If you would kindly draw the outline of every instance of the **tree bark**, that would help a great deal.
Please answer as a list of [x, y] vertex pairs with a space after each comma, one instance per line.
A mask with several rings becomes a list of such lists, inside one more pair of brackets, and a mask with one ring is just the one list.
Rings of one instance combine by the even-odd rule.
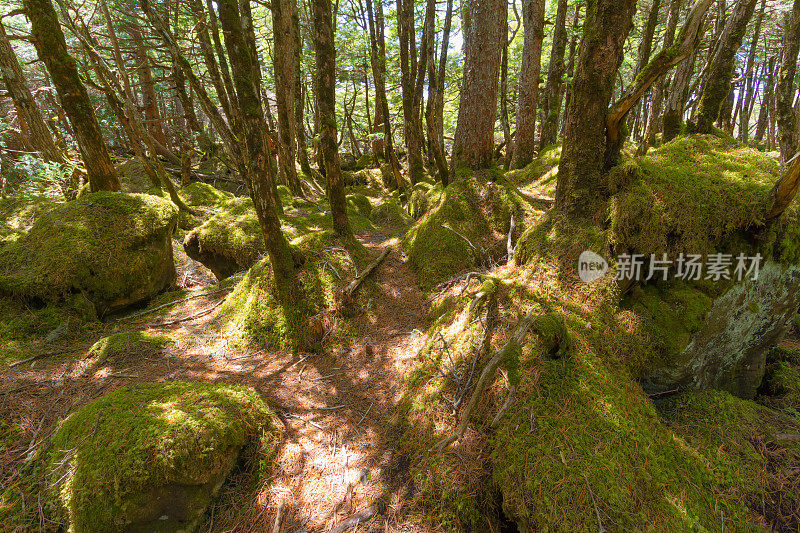
[[607, 111], [612, 95], [615, 78], [623, 57], [623, 46], [632, 26], [632, 20], [636, 5], [636, 0], [598, 0], [588, 3], [579, 55], [574, 78], [570, 106], [567, 112], [563, 146], [559, 167], [556, 195], [556, 207], [575, 213], [591, 211], [596, 201], [605, 195], [605, 160]]
[[64, 156], [57, 148], [51, 132], [47, 126], [26, 83], [22, 69], [11, 45], [1, 21], [0, 24], [0, 68], [7, 90], [13, 101], [21, 120], [25, 125], [24, 133], [28, 138], [34, 149], [41, 153], [43, 158], [52, 162], [64, 162]]
[[797, 145], [795, 129], [795, 118], [792, 107], [795, 94], [795, 80], [798, 51], [800, 47], [800, 0], [794, 0], [791, 13], [785, 21], [784, 43], [780, 69], [776, 90], [775, 110], [777, 118], [778, 140], [781, 157], [781, 164], [785, 165], [787, 161], [792, 158], [797, 150]]
[[[443, 29], [440, 58], [437, 65], [432, 59], [429, 63], [429, 109], [427, 114], [428, 132], [428, 139], [437, 169], [440, 181], [446, 187], [449, 181], [449, 170], [447, 166], [444, 142], [443, 129], [444, 93], [446, 78], [446, 71], [453, 6], [453, 0], [447, 0], [447, 5]], [[433, 47], [431, 47], [431, 55], [433, 55]]]
[[275, 80], [275, 90], [277, 109], [278, 141], [278, 180], [287, 183], [294, 195], [303, 196], [295, 166], [296, 140], [295, 100], [298, 66], [294, 63], [300, 58], [295, 48], [297, 42], [295, 25], [300, 23], [295, 0], [272, 0], [272, 16], [274, 39], [273, 61]]
[[561, 110], [563, 81], [565, 67], [564, 63], [567, 37], [566, 28], [566, 17], [568, 4], [567, 0], [558, 0], [557, 10], [553, 33], [553, 42], [550, 55], [547, 79], [542, 101], [542, 122], [540, 142], [540, 150], [547, 146], [556, 142], [558, 130], [559, 118]]
[[39, 57], [44, 62], [59, 95], [62, 106], [69, 119], [88, 174], [91, 191], [109, 190], [116, 191], [120, 189], [120, 184], [110, 157], [86, 89], [80, 79], [75, 60], [67, 51], [66, 42], [55, 10], [49, 0], [24, 0], [23, 4], [31, 24], [31, 35]]
[[464, 33], [464, 71], [461, 87], [459, 108], [453, 148], [453, 168], [463, 165], [475, 169], [488, 167], [492, 160], [494, 148], [493, 141], [497, 104], [498, 86], [502, 44], [505, 35], [507, 8], [506, 0], [473, 0], [469, 6], [468, 19]]
[[137, 65], [137, 69], [142, 97], [142, 106], [144, 113], [149, 134], [159, 143], [166, 147], [168, 144], [162, 127], [155, 87], [150, 63], [150, 59], [147, 53], [147, 46], [141, 33], [135, 25], [128, 25], [128, 32], [134, 44], [134, 49]]
[[344, 187], [339, 160], [337, 144], [337, 128], [335, 108], [335, 86], [336, 82], [335, 59], [335, 44], [330, 0], [311, 0], [312, 15], [314, 28], [313, 40], [317, 67], [315, 79], [315, 88], [321, 124], [320, 141], [327, 184], [327, 191], [332, 213], [334, 230], [339, 236], [350, 235], [351, 231], [347, 215]]
[[559, 130], [562, 134], [566, 124], [566, 111], [569, 109], [572, 97], [572, 89], [573, 85], [572, 81], [575, 69], [575, 63], [578, 40], [578, 29], [580, 21], [581, 7], [581, 3], [576, 2], [574, 16], [572, 26], [572, 36], [570, 40], [570, 44], [566, 72], [567, 81], [565, 85], [565, 92], [564, 113], [560, 121]]
[[534, 158], [536, 147], [536, 121], [538, 113], [538, 90], [541, 62], [542, 45], [544, 34], [544, 0], [524, 0], [522, 4], [522, 16], [524, 27], [524, 39], [522, 61], [518, 87], [518, 98], [516, 114], [516, 130], [511, 168], [518, 169], [527, 166]]
[[280, 221], [277, 215], [278, 202], [274, 184], [274, 176], [270, 163], [271, 157], [268, 147], [264, 113], [257, 83], [254, 77], [254, 66], [257, 62], [248, 43], [247, 24], [242, 21], [249, 16], [249, 0], [242, 0], [243, 9], [241, 14], [236, 0], [216, 0], [219, 10], [219, 19], [224, 35], [234, 81], [236, 98], [241, 119], [236, 136], [245, 141], [248, 159], [245, 164], [245, 175], [263, 234], [274, 277], [276, 299], [283, 304], [296, 303], [302, 296], [302, 291], [295, 272], [294, 262], [289, 245], [281, 229]]
[[740, 0], [725, 26], [716, 52], [710, 64], [708, 75], [698, 108], [696, 129], [697, 133], [709, 133], [713, 125], [719, 117], [724, 102], [730, 92], [736, 54], [741, 46], [748, 23], [752, 17], [757, 0]]
[[749, 48], [748, 57], [742, 84], [743, 89], [739, 96], [740, 107], [738, 111], [739, 121], [739, 140], [744, 143], [748, 141], [750, 116], [752, 103], [755, 93], [755, 81], [753, 74], [760, 34], [765, 13], [766, 4], [766, 0], [761, 0], [761, 4]]

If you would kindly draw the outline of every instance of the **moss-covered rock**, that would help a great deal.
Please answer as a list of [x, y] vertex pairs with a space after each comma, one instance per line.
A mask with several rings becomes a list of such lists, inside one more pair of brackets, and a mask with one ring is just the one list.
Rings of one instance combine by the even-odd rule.
[[306, 259], [299, 271], [299, 276], [305, 298], [291, 306], [278, 304], [273, 293], [273, 274], [268, 258], [263, 259], [249, 269], [242, 280], [228, 297], [220, 310], [219, 318], [224, 333], [234, 344], [266, 346], [272, 349], [302, 349], [314, 351], [319, 350], [322, 336], [322, 323], [319, 318], [321, 313], [335, 306], [335, 289], [341, 286], [343, 277], [352, 273], [353, 267], [363, 265], [367, 254], [363, 246], [353, 238], [340, 242], [331, 230], [310, 232], [290, 242]]
[[521, 196], [515, 188], [501, 181], [494, 183], [484, 183], [474, 178], [455, 182], [443, 190], [439, 204], [414, 224], [403, 241], [403, 245], [424, 289], [430, 289], [456, 274], [484, 264], [488, 265], [502, 257], [506, 250], [506, 240], [512, 213], [518, 226], [532, 211], [530, 206]]
[[797, 414], [800, 421], [800, 350], [780, 346], [775, 348], [767, 355], [765, 374], [759, 392], [758, 401], [776, 409], [791, 410]]
[[179, 189], [179, 194], [187, 205], [195, 207], [203, 206], [210, 207], [221, 207], [234, 196], [231, 193], [217, 189], [211, 185], [203, 182], [194, 182]]
[[139, 358], [162, 351], [174, 342], [170, 337], [161, 334], [143, 331], [117, 333], [101, 338], [90, 347], [83, 359], [86, 363], [84, 370], [84, 375], [91, 375], [108, 362], [128, 356]]
[[173, 283], [175, 279], [175, 269], [172, 256], [171, 239], [176, 226], [177, 210], [171, 202], [151, 195], [97, 192], [57, 206], [41, 214], [26, 233], [13, 242], [4, 246], [0, 255], [0, 291], [18, 297], [43, 301], [73, 300], [78, 297], [90, 302], [100, 316], [110, 311], [147, 300]]
[[384, 201], [373, 207], [369, 217], [371, 221], [379, 225], [387, 225], [401, 227], [405, 227], [409, 225], [411, 220], [405, 208], [400, 203], [398, 199], [394, 197], [386, 197]]
[[279, 424], [271, 411], [254, 390], [240, 386], [174, 382], [141, 384], [116, 390], [72, 413], [64, 422], [52, 438], [47, 456], [49, 482], [53, 489], [52, 518], [63, 523], [74, 533], [101, 531], [194, 531], [206, 508], [235, 464], [242, 448], [252, 443], [268, 454], [274, 450]]
[[357, 193], [347, 195], [346, 199], [348, 207], [363, 217], [369, 218], [372, 211], [372, 205], [369, 199], [365, 195]]
[[[203, 264], [214, 272], [218, 279], [223, 279], [235, 273], [248, 269], [266, 254], [266, 247], [260, 225], [251, 198], [235, 198], [228, 201], [220, 211], [204, 223], [187, 234], [183, 243], [187, 255]], [[280, 217], [283, 230], [289, 240], [320, 230], [332, 228], [332, 220], [330, 212], [321, 211], [314, 205], [305, 200], [296, 205], [284, 205], [284, 214]], [[368, 220], [351, 209], [348, 213], [353, 230], [358, 233], [372, 227]]]
[[116, 166], [116, 171], [119, 178], [122, 192], [131, 193], [146, 193], [154, 187], [141, 163], [135, 159], [130, 159], [121, 163]]

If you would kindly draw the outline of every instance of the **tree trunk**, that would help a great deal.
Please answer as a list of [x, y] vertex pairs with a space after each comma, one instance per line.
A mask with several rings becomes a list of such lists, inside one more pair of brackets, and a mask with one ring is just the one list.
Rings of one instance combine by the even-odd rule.
[[295, 24], [299, 24], [297, 9], [295, 0], [272, 0], [272, 17], [274, 37], [273, 63], [274, 67], [278, 131], [278, 180], [287, 183], [294, 194], [303, 197], [303, 192], [300, 186], [295, 165], [296, 141], [295, 99], [298, 67], [295, 63], [299, 56], [295, 48], [297, 42]]
[[759, 112], [754, 139], [757, 144], [762, 142], [767, 131], [769, 110], [773, 106], [774, 92], [773, 94], [776, 56], [769, 57], [767, 68], [767, 75]]
[[[658, 22], [661, 4], [661, 0], [652, 0], [650, 8], [638, 51], [637, 61], [634, 72], [634, 80], [649, 62], [652, 51], [654, 36]], [[644, 99], [642, 99], [635, 105], [633, 113], [630, 113], [628, 120], [629, 129], [634, 132], [633, 138], [636, 138], [636, 134], [640, 128], [640, 120], [644, 103]], [[668, 47], [665, 42], [665, 49]]]
[[795, 119], [792, 107], [795, 94], [795, 80], [798, 51], [800, 47], [800, 0], [794, 0], [791, 15], [788, 15], [784, 22], [784, 43], [780, 69], [776, 90], [775, 108], [777, 117], [778, 140], [781, 157], [781, 164], [785, 165], [787, 161], [793, 157], [797, 149], [795, 130]]
[[294, 99], [295, 111], [294, 115], [295, 123], [295, 133], [297, 144], [296, 155], [302, 171], [309, 179], [313, 179], [313, 173], [309, 162], [308, 151], [304, 118], [305, 116], [305, 90], [304, 77], [301, 67], [301, 52], [303, 44], [300, 32], [299, 18], [299, 13], [295, 12], [298, 16], [298, 19], [293, 28], [295, 44], [294, 48], [295, 54], [295, 101]]
[[501, 55], [502, 41], [505, 37], [507, 6], [506, 0], [473, 0], [470, 5], [464, 36], [464, 72], [461, 86], [460, 101], [453, 150], [453, 168], [463, 165], [476, 169], [489, 166], [493, 156], [493, 139], [497, 105], [498, 83]]
[[540, 143], [540, 150], [546, 146], [556, 142], [561, 108], [564, 71], [565, 67], [564, 60], [567, 36], [566, 29], [566, 17], [568, 4], [567, 0], [558, 0], [557, 10], [553, 33], [553, 42], [550, 55], [547, 79], [542, 101], [542, 121]]
[[416, 91], [416, 78], [418, 65], [415, 41], [414, 14], [414, 0], [398, 0], [397, 22], [400, 47], [401, 85], [403, 107], [404, 129], [404, 136], [409, 177], [413, 186], [424, 177], [424, 169], [422, 157], [422, 145], [421, 132], [418, 128], [417, 123], [419, 109]]
[[283, 304], [296, 303], [302, 297], [300, 285], [296, 276], [294, 262], [289, 245], [281, 229], [277, 214], [278, 204], [266, 135], [267, 127], [258, 86], [254, 77], [254, 66], [257, 62], [248, 43], [246, 26], [242, 21], [249, 13], [249, 0], [242, 0], [244, 14], [240, 14], [236, 0], [216, 0], [219, 10], [219, 20], [223, 30], [234, 81], [237, 104], [241, 118], [236, 136], [245, 141], [248, 159], [245, 164], [246, 172], [245, 176], [264, 237], [275, 281], [275, 298]]
[[[429, 110], [427, 114], [428, 132], [428, 138], [440, 180], [446, 188], [449, 181], [449, 171], [446, 160], [443, 131], [444, 91], [446, 80], [446, 70], [453, 6], [453, 0], [448, 0], [443, 29], [441, 49], [438, 66], [431, 60], [429, 64]], [[431, 45], [431, 56], [435, 53]]]
[[663, 49], [654, 59], [644, 66], [631, 87], [624, 91], [620, 99], [612, 106], [607, 115], [606, 121], [607, 129], [607, 145], [605, 159], [605, 171], [618, 164], [621, 147], [624, 140], [621, 124], [626, 114], [648, 89], [654, 83], [662, 78], [670, 69], [683, 60], [693, 54], [699, 41], [706, 12], [714, 0], [698, 0], [690, 12], [678, 38], [678, 42]]
[[44, 62], [59, 95], [62, 106], [69, 119], [88, 174], [91, 191], [108, 190], [116, 191], [120, 189], [120, 184], [110, 157], [86, 89], [81, 81], [74, 58], [68, 54], [65, 39], [54, 8], [49, 0], [24, 0], [23, 4], [31, 24], [31, 35], [39, 57]]
[[164, 146], [168, 144], [162, 127], [155, 87], [150, 63], [150, 59], [147, 53], [147, 46], [141, 33], [135, 25], [128, 26], [128, 32], [134, 44], [134, 48], [137, 65], [137, 70], [142, 96], [142, 105], [149, 134], [158, 142]]
[[724, 102], [731, 90], [731, 82], [733, 77], [735, 57], [741, 45], [748, 24], [754, 12], [757, 0], [740, 0], [725, 26], [716, 52], [711, 62], [705, 86], [703, 90], [698, 109], [696, 131], [700, 133], [709, 133], [714, 123], [720, 116]]
[[337, 144], [337, 128], [335, 108], [335, 57], [336, 53], [330, 0], [311, 0], [313, 24], [313, 41], [317, 67], [315, 79], [315, 88], [321, 125], [320, 141], [327, 184], [327, 191], [332, 213], [334, 229], [339, 236], [349, 235], [351, 231], [347, 215], [344, 187], [339, 160]]
[[222, 108], [223, 112], [230, 123], [234, 119], [226, 87], [222, 79], [209, 34], [208, 25], [209, 14], [205, 10], [200, 0], [190, 0], [189, 4], [197, 21], [195, 28], [195, 33], [204, 62], [213, 86], [216, 92]]
[[33, 97], [25, 82], [25, 78], [15, 53], [9, 41], [2, 22], [0, 22], [0, 68], [7, 90], [13, 101], [21, 122], [25, 124], [24, 132], [34, 149], [41, 153], [43, 158], [52, 162], [64, 162], [64, 155], [58, 150], [50, 130], [45, 123]]
[[[654, 142], [657, 131], [661, 125], [660, 117], [664, 100], [666, 81], [662, 78], [656, 85], [654, 90], [645, 131], [640, 145], [637, 149], [637, 155], [642, 156], [646, 155], [649, 148]], [[671, 47], [674, 43], [676, 28], [682, 2], [682, 0], [671, 0], [669, 10], [664, 45], [665, 49]], [[702, 35], [702, 29], [698, 34]], [[696, 42], [694, 47], [696, 48], [698, 43]], [[688, 61], [687, 58], [682, 61]]]
[[516, 115], [516, 131], [511, 168], [518, 169], [527, 166], [534, 158], [536, 147], [536, 121], [538, 113], [538, 90], [541, 60], [542, 45], [544, 34], [544, 0], [524, 0], [522, 4], [522, 16], [524, 27], [524, 42], [521, 69], [518, 86], [518, 97]]
[[595, 204], [605, 193], [605, 181], [604, 156], [606, 148], [606, 116], [613, 89], [615, 78], [623, 57], [625, 41], [632, 26], [632, 20], [636, 4], [636, 0], [598, 0], [588, 3], [579, 55], [576, 66], [570, 106], [567, 111], [563, 147], [559, 167], [556, 195], [556, 207], [573, 212], [589, 212]]
[[566, 124], [566, 111], [569, 109], [572, 97], [572, 89], [573, 85], [572, 80], [574, 75], [576, 54], [578, 39], [578, 29], [580, 21], [581, 6], [581, 2], [575, 2], [575, 10], [572, 27], [572, 37], [571, 37], [567, 64], [566, 71], [566, 75], [568, 80], [565, 86], [565, 92], [564, 113], [560, 121], [559, 130], [562, 134]]

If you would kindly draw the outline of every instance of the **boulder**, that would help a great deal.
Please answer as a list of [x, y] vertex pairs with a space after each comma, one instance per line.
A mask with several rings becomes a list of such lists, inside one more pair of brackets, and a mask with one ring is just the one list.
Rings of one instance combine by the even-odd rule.
[[175, 269], [172, 254], [171, 239], [177, 223], [177, 208], [167, 200], [152, 195], [106, 192], [100, 192], [86, 195], [43, 212], [33, 223], [28, 231], [3, 247], [0, 256], [0, 292], [38, 302], [66, 300], [80, 307], [91, 306], [99, 316], [149, 299], [175, 282]]
[[253, 389], [235, 385], [173, 382], [139, 384], [118, 389], [78, 409], [65, 420], [52, 438], [46, 457], [52, 499], [46, 508], [54, 521], [62, 523], [70, 532], [122, 531], [193, 532], [202, 520], [205, 510], [236, 463], [244, 449], [260, 448], [259, 453], [272, 453], [276, 444], [279, 425], [273, 413]]

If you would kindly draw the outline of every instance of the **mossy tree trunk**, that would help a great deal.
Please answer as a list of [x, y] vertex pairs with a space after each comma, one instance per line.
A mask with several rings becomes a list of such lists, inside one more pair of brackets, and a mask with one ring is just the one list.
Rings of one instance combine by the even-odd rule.
[[39, 57], [44, 62], [59, 95], [62, 106], [72, 125], [73, 132], [84, 162], [92, 191], [108, 190], [115, 191], [120, 190], [120, 183], [117, 176], [92, 105], [85, 87], [80, 79], [75, 60], [67, 51], [65, 39], [55, 10], [50, 0], [24, 0], [23, 4], [31, 24], [31, 35]]
[[797, 137], [795, 127], [795, 114], [792, 106], [795, 94], [795, 79], [797, 68], [798, 51], [800, 50], [800, 0], [794, 0], [791, 13], [784, 21], [784, 27], [783, 52], [781, 58], [780, 70], [776, 90], [775, 108], [777, 119], [778, 139], [782, 166], [797, 152]]
[[453, 161], [452, 167], [456, 168], [463, 165], [475, 169], [488, 167], [492, 161], [494, 149], [493, 143], [498, 91], [502, 44], [506, 34], [507, 4], [504, 0], [473, 0], [465, 10], [468, 16], [465, 22], [464, 41], [464, 67], [452, 157]]
[[517, 106], [516, 113], [516, 130], [511, 168], [517, 169], [526, 167], [534, 158], [536, 147], [536, 121], [538, 113], [538, 89], [541, 65], [542, 44], [544, 36], [544, 0], [524, 0], [522, 4], [522, 16], [524, 27], [524, 39], [521, 69], [519, 77]]
[[[295, 46], [294, 47], [295, 55], [295, 110], [294, 114], [295, 124], [295, 132], [297, 145], [296, 154], [301, 167], [302, 172], [311, 180], [313, 175], [309, 160], [305, 125], [304, 121], [305, 111], [305, 93], [304, 86], [305, 78], [301, 68], [301, 51], [303, 47], [303, 41], [301, 37], [299, 19], [293, 26]], [[299, 12], [295, 9], [295, 14], [299, 17]]]
[[39, 151], [44, 158], [52, 162], [64, 162], [64, 156], [59, 150], [56, 145], [51, 132], [44, 121], [32, 94], [25, 82], [25, 78], [17, 57], [11, 45], [2, 23], [0, 21], [0, 71], [9, 94], [20, 117], [20, 122], [25, 124], [24, 133], [35, 150]]
[[615, 77], [622, 61], [625, 41], [631, 28], [636, 5], [636, 0], [595, 0], [587, 3], [582, 40], [573, 80], [572, 95], [566, 118], [563, 146], [559, 167], [556, 195], [556, 206], [562, 210], [579, 213], [592, 211], [597, 200], [602, 198], [605, 189], [604, 166], [606, 143], [606, 126], [607, 112], [612, 96]]
[[453, 8], [453, 0], [447, 0], [447, 5], [442, 33], [441, 54], [437, 65], [433, 59], [434, 47], [430, 47], [428, 105], [426, 113], [426, 119], [428, 130], [428, 139], [430, 150], [437, 168], [438, 176], [445, 187], [449, 181], [449, 170], [447, 166], [443, 132], [444, 90], [446, 79], [446, 69]]
[[351, 231], [346, 210], [346, 202], [337, 146], [337, 126], [335, 108], [335, 86], [336, 82], [335, 57], [335, 44], [330, 0], [311, 0], [313, 24], [313, 39], [316, 61], [315, 89], [321, 124], [320, 144], [327, 183], [327, 191], [332, 213], [334, 229], [338, 235], [349, 235]]
[[642, 69], [636, 77], [631, 87], [624, 91], [620, 99], [611, 106], [606, 118], [607, 140], [604, 169], [608, 170], [618, 163], [624, 136], [622, 125], [625, 116], [633, 106], [655, 82], [659, 80], [674, 66], [690, 56], [694, 52], [699, 41], [705, 15], [708, 9], [715, 0], [698, 0], [690, 12], [681, 30], [676, 43], [666, 47]]
[[773, 56], [769, 58], [767, 65], [767, 74], [764, 93], [763, 94], [753, 140], [759, 144], [763, 141], [768, 129], [769, 115], [773, 106], [774, 98], [774, 82], [777, 57]]
[[295, 166], [296, 140], [295, 102], [297, 77], [297, 67], [294, 62], [298, 59], [298, 53], [294, 50], [297, 44], [295, 24], [299, 24], [296, 0], [273, 0], [272, 5], [272, 19], [274, 38], [273, 63], [274, 68], [278, 134], [278, 180], [287, 184], [295, 195], [303, 196]]
[[581, 12], [582, 4], [576, 1], [575, 6], [574, 16], [572, 24], [572, 36], [570, 40], [569, 52], [565, 71], [566, 77], [564, 103], [564, 113], [559, 123], [558, 131], [563, 133], [566, 122], [566, 113], [569, 108], [572, 97], [572, 83], [575, 67], [575, 63], [579, 32], [578, 29], [581, 24]]
[[553, 31], [553, 42], [550, 55], [547, 79], [542, 101], [542, 120], [540, 140], [540, 150], [546, 146], [556, 142], [561, 108], [563, 89], [563, 80], [565, 67], [564, 63], [567, 39], [566, 24], [566, 17], [568, 4], [567, 0], [558, 0], [556, 16]]
[[[663, 102], [666, 89], [666, 82], [663, 77], [657, 83], [654, 89], [645, 129], [641, 143], [637, 149], [637, 155], [644, 156], [655, 139], [655, 135], [661, 127], [660, 117], [664, 102]], [[670, 48], [674, 43], [678, 17], [679, 17], [682, 0], [671, 0], [669, 8], [667, 23], [664, 39], [664, 48]], [[689, 59], [684, 59], [679, 65], [677, 71], [684, 62], [689, 61]], [[702, 30], [698, 32], [698, 37], [702, 34]], [[695, 43], [694, 47], [696, 51], [697, 43]], [[673, 79], [677, 79], [677, 72]]]
[[736, 54], [741, 46], [749, 22], [754, 12], [757, 0], [740, 0], [724, 28], [716, 52], [711, 60], [705, 86], [702, 93], [697, 114], [696, 131], [700, 133], [709, 133], [714, 123], [718, 120], [724, 102], [731, 90], [731, 86], [734, 70]]
[[235, 136], [245, 141], [247, 156], [244, 166], [246, 179], [264, 237], [275, 282], [276, 299], [283, 304], [292, 304], [302, 299], [302, 290], [296, 275], [294, 262], [288, 242], [281, 229], [280, 221], [277, 215], [278, 201], [275, 186], [275, 177], [270, 163], [271, 159], [267, 141], [265, 117], [259, 92], [260, 85], [254, 77], [254, 65], [258, 64], [249, 45], [245, 20], [249, 15], [249, 0], [242, 0], [242, 13], [235, 0], [216, 0], [219, 7], [219, 19], [224, 35], [235, 88], [236, 101], [240, 116]]

